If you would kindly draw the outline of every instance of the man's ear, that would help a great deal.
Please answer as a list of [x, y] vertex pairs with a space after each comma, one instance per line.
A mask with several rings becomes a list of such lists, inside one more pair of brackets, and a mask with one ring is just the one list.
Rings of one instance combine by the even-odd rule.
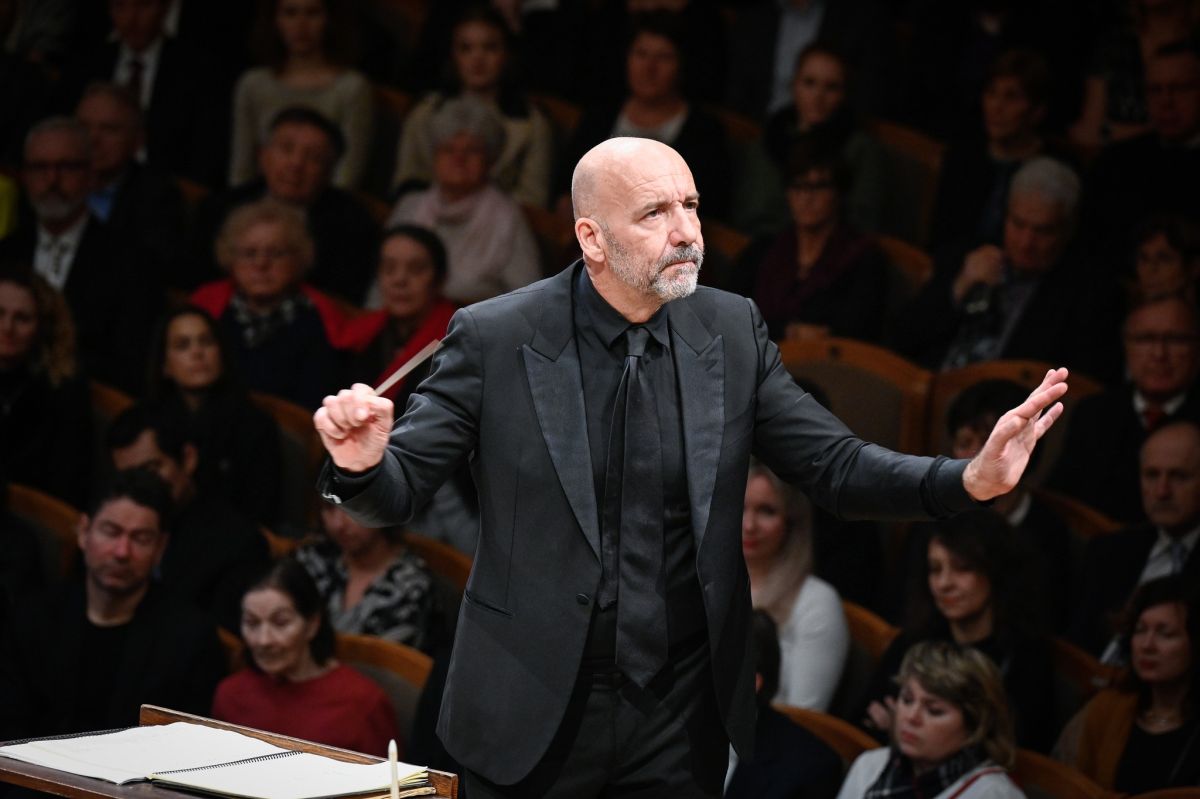
[[196, 446], [189, 442], [184, 444], [182, 450], [181, 467], [189, 479], [194, 477], [198, 464], [198, 451]]
[[76, 532], [77, 536], [77, 543], [80, 549], [83, 549], [85, 536], [90, 525], [90, 517], [86, 514], [81, 514], [77, 524]]
[[575, 220], [574, 230], [583, 255], [586, 261], [602, 264], [605, 260], [603, 231], [597, 221], [588, 217], [581, 217]]

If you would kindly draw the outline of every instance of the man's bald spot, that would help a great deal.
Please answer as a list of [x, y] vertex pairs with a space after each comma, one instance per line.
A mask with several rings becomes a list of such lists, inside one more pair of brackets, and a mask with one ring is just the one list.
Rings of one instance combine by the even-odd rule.
[[1200, 426], [1190, 420], [1180, 419], [1165, 423], [1149, 435], [1142, 446], [1143, 459], [1146, 451], [1153, 443], [1166, 438], [1186, 440], [1194, 457], [1200, 455]]
[[580, 160], [574, 170], [571, 185], [571, 194], [574, 218], [578, 219], [582, 217], [596, 218], [598, 196], [613, 179], [622, 176], [630, 163], [649, 155], [664, 156], [682, 161], [682, 157], [671, 147], [655, 140], [635, 137], [616, 137], [601, 142], [588, 151]]

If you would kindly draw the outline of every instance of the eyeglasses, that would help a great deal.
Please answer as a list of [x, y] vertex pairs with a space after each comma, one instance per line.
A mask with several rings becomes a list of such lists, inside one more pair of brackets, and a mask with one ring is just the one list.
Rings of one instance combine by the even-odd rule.
[[1124, 340], [1131, 346], [1142, 348], [1155, 348], [1165, 346], [1169, 348], [1176, 349], [1193, 346], [1198, 342], [1198, 336], [1180, 333], [1147, 333], [1128, 334]]
[[90, 164], [87, 160], [67, 160], [65, 161], [30, 161], [25, 163], [23, 168], [27, 173], [42, 174], [48, 174], [55, 171], [66, 173], [79, 173], [89, 168]]

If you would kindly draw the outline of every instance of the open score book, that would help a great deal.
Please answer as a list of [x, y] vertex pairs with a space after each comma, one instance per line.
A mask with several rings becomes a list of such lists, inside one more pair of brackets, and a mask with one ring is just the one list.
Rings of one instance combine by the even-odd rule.
[[[0, 747], [0, 756], [118, 784], [147, 780], [164, 785], [243, 799], [322, 799], [359, 794], [388, 792], [391, 782], [389, 763], [356, 764], [280, 747], [239, 733], [178, 721], [169, 725], [136, 727], [116, 732], [36, 740]], [[399, 763], [400, 796], [433, 794], [426, 768]]]

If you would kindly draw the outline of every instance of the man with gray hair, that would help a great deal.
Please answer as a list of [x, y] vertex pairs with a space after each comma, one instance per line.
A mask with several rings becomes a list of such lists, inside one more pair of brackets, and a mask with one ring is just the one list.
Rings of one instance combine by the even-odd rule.
[[897, 348], [931, 368], [955, 369], [974, 362], [1000, 358], [1020, 358], [1070, 362], [1073, 321], [1063, 297], [1078, 293], [1067, 264], [1080, 196], [1080, 180], [1069, 167], [1049, 157], [1037, 157], [1024, 164], [1012, 178], [1001, 246], [986, 243], [959, 257], [951, 256], [938, 265], [935, 275], [903, 312], [897, 331]]
[[140, 391], [145, 348], [153, 321], [151, 316], [161, 305], [148, 275], [141, 274], [143, 259], [130, 243], [120, 241], [87, 207], [93, 176], [88, 128], [70, 117], [50, 117], [33, 126], [25, 141], [21, 179], [28, 203], [33, 208], [34, 223], [17, 231], [0, 245], [0, 260], [28, 264], [55, 289], [62, 291], [75, 321], [77, 346], [89, 375], [127, 390]]

